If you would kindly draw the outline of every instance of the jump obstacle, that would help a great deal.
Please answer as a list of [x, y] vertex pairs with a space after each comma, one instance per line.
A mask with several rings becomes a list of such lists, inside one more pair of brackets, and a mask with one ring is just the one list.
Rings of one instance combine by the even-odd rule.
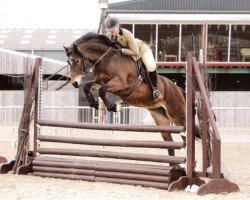
[[[221, 140], [219, 135], [201, 74], [200, 67], [195, 58], [192, 54], [188, 54], [186, 68], [187, 72], [186, 77], [187, 82], [186, 99], [187, 103], [186, 122], [186, 127], [166, 126], [148, 126], [126, 125], [99, 124], [83, 123], [68, 123], [64, 122], [50, 121], [39, 119], [38, 108], [39, 97], [36, 95], [36, 105], [34, 121], [34, 148], [30, 155], [28, 164], [20, 167], [17, 173], [22, 174], [32, 173], [37, 176], [89, 181], [119, 183], [119, 184], [140, 185], [146, 187], [153, 187], [170, 191], [184, 189], [189, 185], [195, 184], [200, 186], [197, 193], [201, 194], [239, 191], [239, 187], [225, 178], [221, 172]], [[85, 138], [63, 137], [38, 134], [39, 127], [53, 127], [100, 130], [127, 131], [140, 132], [140, 134], [146, 134], [146, 132], [151, 132], [156, 134], [163, 131], [174, 133], [187, 132], [186, 143], [178, 142], [150, 141], [128, 140], [95, 139]], [[179, 149], [186, 148], [186, 157], [181, 157], [139, 153], [134, 153], [114, 152], [99, 150], [64, 149], [54, 148], [42, 148], [38, 147], [38, 141], [41, 142], [78, 144], [79, 145], [112, 146], [121, 147], [171, 149]], [[202, 171], [195, 171], [195, 158], [194, 117], [195, 113], [193, 84], [197, 85], [198, 91], [201, 95], [202, 117]], [[211, 162], [212, 168], [212, 172], [206, 171], [209, 165], [208, 156], [208, 138], [211, 138], [212, 147], [211, 152], [212, 158]], [[15, 162], [15, 160], [7, 164], [3, 164], [0, 169], [2, 173], [6, 173], [11, 170]], [[68, 157], [75, 156], [83, 158], [89, 157], [100, 158], [108, 158], [109, 160], [90, 160]], [[38, 71], [42, 63], [41, 58], [36, 59], [40, 59], [35, 66]], [[178, 166], [184, 163], [186, 164], [186, 169]], [[140, 161], [139, 163], [130, 163], [129, 160]], [[123, 162], [116, 162], [122, 158]], [[209, 179], [206, 183], [203, 178]], [[158, 164], [152, 164], [153, 161]], [[164, 164], [169, 163], [169, 166]]]

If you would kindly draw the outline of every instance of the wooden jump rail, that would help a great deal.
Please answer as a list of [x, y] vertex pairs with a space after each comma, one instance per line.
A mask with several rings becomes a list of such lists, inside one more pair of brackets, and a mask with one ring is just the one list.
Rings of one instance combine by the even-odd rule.
[[111, 158], [122, 159], [130, 160], [147, 161], [153, 162], [170, 163], [178, 164], [185, 163], [186, 158], [182, 157], [170, 156], [163, 155], [159, 155], [132, 153], [115, 152], [103, 151], [85, 150], [67, 149], [63, 149], [55, 148], [57, 149], [51, 148], [38, 148], [38, 154], [65, 155], [79, 156], [90, 157]]
[[148, 126], [132, 125], [112, 124], [103, 124], [93, 123], [95, 124], [89, 123], [67, 122], [49, 121], [47, 120], [38, 120], [37, 123], [38, 125], [45, 126], [59, 127], [66, 128], [77, 128], [81, 129], [102, 130], [123, 131], [143, 132], [157, 132], [157, 133], [161, 132], [165, 132], [178, 133], [186, 131], [184, 126], [177, 126], [179, 127], [173, 126]]
[[72, 137], [62, 137], [56, 136], [42, 135], [38, 135], [38, 139], [39, 141], [50, 142], [54, 142], [67, 143], [76, 144], [95, 145], [115, 146], [126, 147], [136, 147], [143, 148], [141, 147], [154, 148], [177, 149], [185, 148], [185, 144], [181, 142], [160, 141], [156, 141], [128, 140], [120, 140], [100, 139], [78, 138]]

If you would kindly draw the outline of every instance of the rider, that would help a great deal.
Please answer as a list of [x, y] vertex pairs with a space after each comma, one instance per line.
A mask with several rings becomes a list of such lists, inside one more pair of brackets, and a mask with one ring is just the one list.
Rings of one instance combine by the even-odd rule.
[[120, 27], [120, 23], [118, 18], [109, 16], [105, 19], [106, 35], [107, 37], [113, 41], [117, 43], [122, 47], [121, 50], [123, 54], [130, 56], [135, 60], [133, 61], [138, 61], [140, 58], [146, 67], [149, 73], [149, 77], [152, 84], [150, 84], [153, 92], [153, 97], [155, 101], [157, 101], [163, 98], [162, 95], [157, 88], [157, 80], [156, 63], [153, 56], [152, 52], [149, 46], [144, 42], [136, 38], [134, 38], [133, 34], [128, 30]]

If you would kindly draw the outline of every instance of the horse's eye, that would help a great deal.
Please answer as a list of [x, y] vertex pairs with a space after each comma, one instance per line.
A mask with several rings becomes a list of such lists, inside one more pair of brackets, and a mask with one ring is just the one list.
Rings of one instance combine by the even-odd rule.
[[70, 64], [72, 65], [75, 61], [75, 60], [71, 58], [72, 59], [69, 59]]
[[76, 65], [77, 64], [81, 63], [80, 62], [79, 58], [78, 60], [75, 60]]

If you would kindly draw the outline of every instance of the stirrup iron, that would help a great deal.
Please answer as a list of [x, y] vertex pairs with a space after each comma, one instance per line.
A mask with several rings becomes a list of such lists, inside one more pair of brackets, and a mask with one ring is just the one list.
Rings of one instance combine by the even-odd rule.
[[153, 95], [154, 101], [158, 101], [162, 99], [163, 97], [161, 93], [160, 94], [159, 90], [155, 89], [154, 91], [153, 89]]

